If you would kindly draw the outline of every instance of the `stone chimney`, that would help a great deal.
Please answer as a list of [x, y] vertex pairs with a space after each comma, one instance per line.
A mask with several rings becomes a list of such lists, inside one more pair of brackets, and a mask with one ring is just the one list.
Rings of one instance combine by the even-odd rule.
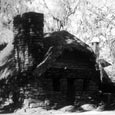
[[15, 39], [14, 43], [15, 51], [15, 59], [17, 71], [22, 71], [20, 72], [27, 70], [31, 67], [35, 66], [41, 61], [42, 57], [43, 43], [42, 44], [43, 36], [43, 31], [44, 19], [44, 15], [40, 13], [32, 12], [28, 12], [21, 15], [16, 15], [18, 16], [14, 17], [14, 23], [13, 21], [14, 29]]

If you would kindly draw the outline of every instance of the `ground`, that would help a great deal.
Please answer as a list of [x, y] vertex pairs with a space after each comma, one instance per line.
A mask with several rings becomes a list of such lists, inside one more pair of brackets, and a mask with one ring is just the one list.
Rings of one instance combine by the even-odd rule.
[[5, 115], [77, 115], [75, 114], [80, 115], [115, 115], [115, 111], [102, 111], [104, 112], [100, 111], [96, 111], [96, 110], [85, 112], [71, 112], [73, 113], [69, 112], [65, 112], [57, 110], [58, 111], [52, 110], [48, 111], [39, 109], [32, 109], [34, 110], [29, 110], [26, 112], [25, 112], [22, 110], [18, 110], [17, 112], [8, 114], [2, 114]]
[[13, 113], [4, 113], [0, 114], [1, 115], [77, 115], [75, 114], [80, 115], [109, 115], [107, 114], [111, 115], [115, 115], [115, 110], [107, 111], [103, 110], [101, 105], [100, 107], [98, 107], [100, 106], [96, 107], [91, 104], [86, 104], [82, 106], [83, 109], [81, 110], [80, 108], [79, 110], [75, 108], [75, 107], [71, 105], [63, 107], [57, 110], [52, 109], [50, 110], [49, 110], [45, 108], [40, 107], [28, 108], [23, 107], [20, 109], [15, 110]]

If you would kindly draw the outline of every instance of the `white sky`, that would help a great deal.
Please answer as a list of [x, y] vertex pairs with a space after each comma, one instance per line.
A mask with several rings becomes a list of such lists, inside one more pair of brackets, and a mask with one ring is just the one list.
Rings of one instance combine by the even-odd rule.
[[[64, 10], [61, 6], [60, 8], [61, 5], [60, 0], [45, 0], [47, 4], [47, 5], [50, 10], [54, 15], [58, 13], [58, 16], [64, 17], [61, 15], [64, 13], [61, 13], [65, 11]], [[93, 4], [91, 5], [97, 6], [99, 8], [106, 8], [104, 9], [102, 10], [106, 10], [107, 7], [110, 7], [108, 8], [115, 12], [115, 0], [87, 0]], [[40, 1], [44, 2], [41, 0], [34, 0], [37, 1], [33, 3], [33, 6], [31, 4], [30, 7], [33, 7], [34, 6], [34, 8], [39, 6], [39, 1]], [[79, 0], [75, 0], [77, 1]]]
[[92, 4], [98, 7], [102, 7], [105, 6], [112, 7], [110, 8], [115, 9], [115, 0], [87, 0], [90, 1], [92, 3], [94, 3]]
[[[115, 0], [87, 0], [89, 1], [94, 5], [98, 7], [102, 7], [107, 6], [112, 8], [110, 9], [115, 9]], [[53, 9], [56, 7], [56, 1], [59, 1], [57, 0], [45, 0], [50, 8]]]

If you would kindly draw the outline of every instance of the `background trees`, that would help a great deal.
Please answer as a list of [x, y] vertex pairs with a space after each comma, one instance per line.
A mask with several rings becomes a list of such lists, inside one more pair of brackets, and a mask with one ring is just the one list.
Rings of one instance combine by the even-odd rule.
[[115, 56], [114, 52], [115, 41], [114, 43], [115, 31], [115, 13], [114, 4], [115, 4], [114, 0], [102, 0], [104, 1], [96, 0], [49, 0], [0, 0], [0, 21], [1, 19], [0, 25], [1, 31], [4, 25], [8, 29], [12, 30], [13, 24], [12, 25], [13, 18], [15, 15], [25, 13], [23, 12], [33, 11], [37, 12], [44, 13], [45, 18], [44, 21], [44, 32], [49, 32], [61, 30], [66, 30], [77, 36], [79, 38], [91, 46], [91, 42], [92, 38], [96, 36], [100, 38], [100, 58], [104, 58], [105, 59], [114, 65], [115, 60], [114, 62]]

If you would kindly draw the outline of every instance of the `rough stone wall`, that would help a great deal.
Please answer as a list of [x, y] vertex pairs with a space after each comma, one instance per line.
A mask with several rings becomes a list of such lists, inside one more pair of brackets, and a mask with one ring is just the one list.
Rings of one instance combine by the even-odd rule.
[[30, 67], [36, 66], [37, 63], [41, 61], [42, 51], [41, 51], [43, 47], [43, 45], [40, 41], [43, 37], [43, 14], [36, 13], [32, 12], [28, 12], [30, 13], [26, 13], [21, 16], [21, 15], [16, 16], [14, 19], [14, 27], [15, 39], [14, 43], [15, 53], [15, 60], [17, 71], [18, 71], [22, 72], [27, 70], [31, 68]]

